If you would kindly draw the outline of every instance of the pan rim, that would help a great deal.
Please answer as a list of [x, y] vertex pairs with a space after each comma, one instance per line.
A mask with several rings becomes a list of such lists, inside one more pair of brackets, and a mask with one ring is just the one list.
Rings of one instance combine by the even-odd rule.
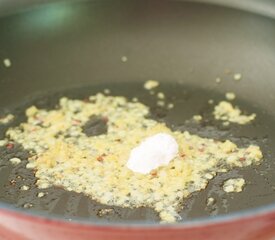
[[[238, 1], [214, 0], [162, 0], [165, 2], [176, 2], [196, 4], [209, 5], [224, 8], [229, 8], [249, 13], [256, 15], [260, 15], [260, 16], [269, 18], [275, 20], [275, 4], [269, 1], [265, 0], [257, 1], [259, 0], [243, 0], [242, 2]], [[0, 11], [0, 18], [8, 17], [32, 11], [38, 10], [48, 5], [61, 4], [66, 4], [70, 5], [75, 4], [93, 2], [101, 2], [97, 0], [76, 0], [78, 1], [72, 0], [53, 0], [49, 2], [43, 2], [43, 1], [35, 3], [32, 2], [28, 4], [16, 8], [15, 4], [10, 8], [3, 8], [4, 10]], [[105, 0], [105, 2], [112, 2], [109, 0]]]
[[224, 224], [236, 221], [247, 219], [260, 217], [265, 215], [274, 214], [275, 216], [275, 203], [269, 204], [265, 206], [261, 206], [256, 208], [242, 210], [227, 214], [223, 214], [215, 216], [211, 216], [195, 218], [191, 220], [187, 220], [182, 222], [178, 222], [170, 224], [165, 223], [161, 224], [157, 222], [133, 221], [126, 223], [126, 220], [121, 222], [110, 222], [94, 220], [88, 220], [84, 218], [78, 217], [74, 217], [71, 219], [65, 219], [64, 217], [53, 214], [46, 214], [41, 211], [36, 211], [38, 212], [17, 208], [7, 203], [0, 202], [0, 215], [2, 211], [3, 211], [10, 215], [15, 215], [16, 218], [21, 217], [19, 218], [44, 222], [49, 221], [55, 223], [74, 225], [86, 227], [113, 228], [121, 229], [126, 228], [136, 229], [143, 228], [153, 229], [174, 228], [190, 228], [201, 226], [205, 226], [219, 224]]

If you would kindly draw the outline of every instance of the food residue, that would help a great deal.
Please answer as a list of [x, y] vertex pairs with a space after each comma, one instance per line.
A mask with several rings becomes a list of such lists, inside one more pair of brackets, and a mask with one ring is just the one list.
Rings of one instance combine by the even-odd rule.
[[15, 158], [11, 158], [9, 161], [13, 164], [16, 165], [20, 163], [21, 161], [21, 159], [14, 157]]
[[43, 192], [39, 192], [37, 195], [38, 198], [41, 198], [45, 196], [45, 193]]
[[225, 95], [226, 99], [230, 101], [234, 100], [236, 97], [235, 93], [231, 92], [227, 92]]
[[250, 115], [244, 115], [239, 108], [235, 107], [230, 103], [226, 101], [222, 101], [217, 105], [215, 106], [214, 111], [213, 113], [216, 120], [221, 120], [226, 122], [230, 122], [240, 124], [242, 125], [250, 123], [252, 121], [256, 118], [256, 114], [254, 113]]
[[104, 89], [103, 93], [104, 91], [104, 95], [105, 93], [107, 95], [111, 93], [110, 89]]
[[102, 217], [108, 215], [112, 213], [114, 213], [114, 209], [108, 208], [106, 209], [100, 209], [97, 214], [98, 216]]
[[215, 79], [216, 83], [221, 83], [221, 77], [220, 79], [219, 77]]
[[157, 97], [160, 99], [165, 99], [165, 97], [164, 93], [160, 92], [158, 92]]
[[[3, 140], [9, 142], [13, 141], [22, 145], [25, 149], [34, 152], [28, 160], [27, 168], [34, 168], [37, 180], [36, 185], [40, 189], [56, 186], [62, 187], [66, 190], [81, 193], [105, 205], [135, 208], [142, 207], [151, 207], [157, 211], [162, 222], [174, 222], [180, 220], [178, 212], [182, 207], [182, 201], [193, 193], [206, 188], [209, 181], [219, 172], [223, 172], [238, 167], [244, 167], [254, 164], [260, 164], [263, 159], [262, 152], [258, 146], [252, 145], [242, 149], [229, 140], [219, 141], [209, 138], [204, 138], [191, 134], [187, 131], [178, 131], [170, 129], [166, 124], [149, 118], [149, 107], [139, 102], [132, 102], [123, 97], [113, 96], [107, 96], [100, 93], [89, 97], [89, 101], [74, 100], [64, 97], [60, 99], [58, 108], [50, 110], [42, 109], [32, 106], [26, 110], [27, 120], [16, 127], [11, 127], [6, 133], [7, 139]], [[142, 174], [134, 172], [127, 167], [127, 162], [131, 155], [131, 151], [147, 139], [160, 133], [169, 135], [178, 144], [178, 153], [174, 150], [170, 152], [172, 161], [165, 165], [160, 166], [147, 174]], [[85, 129], [86, 125], [94, 127], [102, 123], [106, 132], [91, 131], [87, 133]], [[158, 154], [168, 154], [161, 151], [165, 148], [161, 142], [155, 143], [154, 148], [158, 147], [160, 152], [155, 153], [154, 161], [160, 159]], [[141, 159], [135, 159], [136, 162], [145, 160]], [[90, 119], [94, 119], [89, 125]], [[218, 114], [219, 117], [225, 114]]]
[[23, 205], [23, 209], [24, 208], [28, 209], [33, 207], [33, 204], [31, 203], [26, 203]]
[[208, 199], [207, 197], [206, 205], [209, 206], [213, 205], [215, 203], [215, 199], [213, 197], [209, 197]]
[[5, 138], [4, 140], [0, 140], [0, 147], [1, 147], [7, 144], [7, 140]]
[[214, 100], [213, 99], [209, 99], [208, 101], [209, 102], [207, 103], [212, 105], [214, 102]]
[[128, 60], [129, 59], [125, 56], [122, 56], [121, 59], [122, 62], [127, 62]]
[[132, 99], [133, 102], [138, 102], [138, 98], [135, 97], [133, 98]]
[[194, 115], [193, 118], [195, 121], [200, 122], [202, 120], [202, 116], [200, 115]]
[[159, 86], [159, 82], [155, 80], [149, 80], [145, 82], [144, 87], [146, 90], [151, 90]]
[[240, 73], [235, 73], [233, 77], [234, 79], [234, 80], [238, 81], [241, 80], [242, 76]]
[[173, 103], [169, 103], [167, 106], [168, 109], [170, 109], [174, 108], [174, 104]]
[[165, 106], [165, 102], [162, 100], [158, 100], [157, 102], [157, 106], [164, 107]]
[[8, 68], [11, 67], [11, 60], [7, 58], [3, 60], [3, 62], [4, 66]]
[[20, 189], [24, 191], [26, 191], [30, 189], [30, 187], [26, 185], [23, 185]]
[[14, 118], [14, 115], [10, 114], [8, 114], [5, 116], [0, 118], [0, 124], [7, 124], [11, 122]]
[[229, 179], [224, 182], [223, 186], [223, 190], [228, 193], [233, 192], [240, 192], [242, 191], [245, 184], [245, 180], [242, 178], [231, 178], [233, 179]]

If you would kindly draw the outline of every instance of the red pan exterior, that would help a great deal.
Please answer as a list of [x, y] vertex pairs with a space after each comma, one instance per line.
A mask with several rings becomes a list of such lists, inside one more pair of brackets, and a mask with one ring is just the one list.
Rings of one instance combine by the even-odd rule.
[[85, 224], [55, 220], [32, 216], [3, 209], [0, 209], [0, 240], [47, 240], [51, 239], [66, 240], [94, 239], [99, 240], [124, 240], [128, 239], [135, 240], [144, 240], [148, 239], [153, 240], [219, 240], [270, 240], [275, 239], [275, 212], [271, 212], [252, 216], [212, 223], [211, 222], [186, 226], [164, 226], [142, 227], [102, 226], [89, 225]]

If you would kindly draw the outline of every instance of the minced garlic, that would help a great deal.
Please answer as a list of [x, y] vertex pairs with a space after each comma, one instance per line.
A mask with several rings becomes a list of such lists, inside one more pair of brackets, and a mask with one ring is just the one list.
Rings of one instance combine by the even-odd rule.
[[159, 86], [159, 82], [155, 80], [149, 80], [145, 82], [144, 87], [146, 90], [151, 90]]
[[194, 115], [193, 118], [195, 121], [200, 122], [202, 120], [202, 116], [200, 115]]
[[207, 197], [206, 205], [209, 206], [213, 205], [215, 203], [215, 199], [213, 197], [209, 197], [208, 199]]
[[234, 79], [234, 80], [238, 81], [241, 80], [242, 76], [240, 73], [235, 73], [233, 77]]
[[216, 120], [220, 120], [228, 122], [231, 122], [243, 125], [249, 123], [256, 118], [256, 114], [247, 115], [243, 115], [240, 109], [236, 107], [232, 107], [234, 106], [230, 103], [225, 101], [221, 101], [218, 105], [215, 106], [214, 111], [213, 113]]
[[235, 93], [231, 92], [227, 92], [225, 95], [226, 99], [230, 101], [235, 99], [236, 97]]
[[[34, 168], [38, 188], [43, 189], [53, 186], [61, 186], [66, 190], [82, 193], [99, 202], [111, 206], [117, 206], [135, 208], [143, 206], [155, 208], [163, 222], [174, 222], [180, 219], [178, 212], [182, 205], [182, 200], [194, 192], [204, 189], [212, 177], [218, 172], [237, 167], [243, 167], [262, 162], [262, 154], [260, 148], [252, 145], [246, 148], [240, 148], [231, 141], [222, 142], [193, 135], [188, 132], [173, 131], [164, 124], [148, 118], [149, 108], [140, 102], [129, 102], [123, 97], [106, 96], [102, 94], [88, 97], [90, 101], [72, 100], [65, 98], [60, 99], [59, 108], [51, 110], [39, 109], [33, 106], [26, 110], [27, 121], [22, 123], [17, 127], [10, 128], [6, 134], [8, 138], [21, 144], [25, 149], [34, 151], [36, 154], [29, 158], [27, 168]], [[176, 141], [179, 147], [178, 152], [172, 161], [166, 166], [162, 166], [148, 174], [135, 173], [126, 167], [131, 151], [145, 139], [159, 133], [165, 133], [171, 135]], [[93, 136], [87, 136], [82, 128], [92, 116], [101, 116], [107, 126], [107, 133]]]
[[122, 56], [121, 59], [121, 61], [125, 63], [126, 61], [127, 63], [128, 59], [126, 56]]
[[163, 100], [159, 100], [158, 102], [157, 100], [157, 106], [164, 107], [165, 106], [165, 102]]
[[21, 161], [21, 159], [14, 157], [15, 158], [11, 158], [9, 161], [13, 164], [16, 165], [20, 163]]
[[3, 60], [3, 62], [4, 66], [8, 68], [11, 67], [12, 63], [11, 65], [11, 60], [7, 58]]
[[0, 124], [7, 124], [11, 122], [14, 118], [14, 115], [10, 114], [7, 114], [7, 115], [1, 118], [0, 119]]
[[158, 92], [157, 95], [158, 98], [161, 99], [165, 99], [165, 97], [164, 93], [160, 92]]
[[216, 83], [220, 83], [221, 81], [221, 77], [220, 79], [219, 77], [215, 79]]
[[174, 104], [173, 103], [169, 103], [167, 106], [168, 109], [173, 109], [174, 108]]
[[229, 179], [225, 181], [223, 185], [223, 189], [224, 191], [229, 193], [230, 192], [240, 192], [242, 191], [245, 184], [245, 180], [242, 178], [231, 178], [233, 179]]
[[39, 192], [37, 195], [38, 198], [41, 198], [45, 196], [45, 193], [43, 192]]
[[30, 187], [26, 185], [23, 185], [20, 189], [24, 191], [26, 191], [30, 189]]

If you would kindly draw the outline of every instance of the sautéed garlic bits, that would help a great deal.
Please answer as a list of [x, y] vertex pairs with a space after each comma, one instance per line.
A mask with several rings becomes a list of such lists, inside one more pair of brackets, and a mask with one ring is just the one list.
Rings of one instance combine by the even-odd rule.
[[161, 166], [168, 165], [170, 161], [176, 157], [178, 153], [178, 145], [175, 139], [171, 135], [164, 133], [159, 133], [147, 138], [138, 146], [133, 149], [130, 154], [130, 157], [127, 163], [127, 167], [131, 170], [143, 174], [148, 174], [153, 170]]
[[[192, 134], [186, 131], [172, 130], [166, 124], [148, 118], [149, 107], [139, 102], [130, 102], [126, 98], [117, 96], [106, 96], [100, 93], [92, 96], [86, 101], [69, 99], [64, 97], [60, 99], [59, 106], [55, 109], [38, 109], [34, 105], [26, 110], [27, 121], [23, 122], [18, 126], [9, 128], [2, 145], [15, 141], [25, 149], [33, 152], [26, 167], [35, 169], [36, 185], [38, 189], [58, 186], [70, 191], [81, 193], [98, 202], [111, 207], [115, 206], [131, 208], [148, 207], [153, 208], [159, 215], [160, 221], [168, 223], [181, 220], [179, 213], [184, 206], [182, 203], [195, 192], [205, 189], [209, 181], [219, 172], [228, 171], [234, 168], [260, 164], [264, 160], [261, 150], [258, 146], [252, 145], [241, 148], [229, 140], [221, 141]], [[86, 131], [87, 123], [93, 118], [105, 120], [107, 132], [89, 135]], [[156, 171], [150, 171], [160, 166]]]

